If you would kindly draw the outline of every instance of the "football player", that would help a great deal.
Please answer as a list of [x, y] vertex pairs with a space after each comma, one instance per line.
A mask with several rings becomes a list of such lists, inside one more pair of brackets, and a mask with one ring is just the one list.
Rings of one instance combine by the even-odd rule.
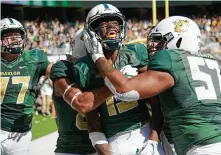
[[[123, 154], [127, 155], [142, 154], [159, 154], [158, 149], [158, 139], [157, 133], [152, 131], [150, 124], [150, 118], [148, 109], [145, 104], [146, 100], [136, 100], [128, 102], [124, 102], [111, 95], [98, 109], [101, 121], [101, 126], [105, 135], [108, 139], [109, 144], [111, 148], [111, 154], [116, 155]], [[105, 56], [112, 65], [117, 69], [127, 72], [127, 76], [131, 77], [138, 74], [137, 70], [133, 70], [132, 66], [137, 69], [146, 68], [148, 61], [146, 46], [142, 44], [129, 44], [121, 47], [125, 35], [126, 23], [124, 15], [115, 7], [109, 4], [99, 4], [90, 10], [86, 19], [84, 31], [84, 39], [94, 35], [101, 43], [99, 47], [104, 50]], [[100, 76], [90, 56], [86, 56], [78, 60], [73, 67], [73, 71], [76, 83], [84, 90], [88, 91], [92, 89], [98, 88], [103, 86], [103, 80]], [[89, 42], [85, 42], [86, 47], [89, 52], [93, 49], [96, 44], [89, 44]], [[98, 135], [90, 134], [92, 140]], [[150, 139], [154, 137], [156, 141]], [[90, 124], [96, 124], [95, 121]], [[145, 150], [144, 148], [149, 148]]]
[[[75, 81], [75, 77], [72, 72], [72, 68], [73, 64], [77, 59], [86, 55], [86, 49], [84, 45], [84, 41], [82, 39], [83, 34], [82, 33], [82, 28], [76, 32], [74, 41], [72, 44], [72, 59], [71, 57], [72, 62], [66, 61], [59, 61], [54, 64], [52, 68], [50, 76], [54, 83], [54, 89], [53, 98], [55, 105], [57, 116], [56, 120], [58, 129], [59, 136], [57, 142], [55, 153], [57, 155], [75, 155], [96, 154], [96, 150], [101, 155], [110, 155], [109, 147], [107, 140], [102, 141], [102, 144], [97, 137], [98, 141], [94, 145], [95, 149], [93, 147], [89, 137], [87, 125], [85, 117], [80, 113], [72, 108], [67, 104], [70, 97], [71, 101], [73, 97], [72, 95], [79, 89], [76, 86], [72, 88], [68, 86], [72, 86]], [[76, 103], [79, 98], [79, 102], [82, 102], [83, 104], [87, 104], [87, 100], [86, 102], [84, 98], [88, 98], [87, 95], [93, 96], [93, 93], [88, 93], [86, 92], [79, 95], [75, 101]], [[103, 101], [111, 94], [108, 90], [105, 98]], [[91, 132], [100, 132], [100, 129], [94, 130], [92, 128]], [[89, 113], [86, 115], [89, 117], [94, 117]], [[101, 94], [104, 89], [102, 89], [99, 93]]]
[[46, 55], [43, 50], [38, 49], [34, 49], [29, 51], [24, 51], [25, 43], [27, 36], [25, 29], [20, 22], [12, 18], [5, 18], [1, 20], [1, 75], [0, 79], [1, 89], [0, 99], [1, 109], [1, 128], [0, 133], [1, 153], [5, 155], [26, 155], [28, 152], [28, 148], [32, 138], [31, 128], [32, 126], [32, 119], [33, 107], [36, 93], [35, 88], [38, 82], [39, 78], [43, 75], [49, 75], [52, 64], [50, 65]]
[[[199, 28], [195, 22], [188, 18], [179, 16], [173, 16], [165, 19], [158, 23], [148, 36], [150, 42], [151, 48], [157, 50], [155, 54], [154, 53], [148, 66], [149, 70], [130, 79], [125, 76], [113, 67], [106, 58], [102, 49], [95, 47], [91, 52], [93, 60], [96, 64], [101, 74], [105, 78], [105, 83], [117, 98], [128, 101], [143, 98], [151, 97], [159, 94], [165, 118], [169, 125], [172, 136], [172, 140], [175, 146], [176, 153], [180, 155], [209, 155], [220, 154], [221, 150], [221, 116], [221, 87], [220, 70], [217, 61], [209, 54], [203, 54], [198, 52], [200, 47], [200, 36], [201, 36]], [[101, 46], [100, 42], [96, 40], [96, 36], [91, 35], [92, 39], [87, 41]]]

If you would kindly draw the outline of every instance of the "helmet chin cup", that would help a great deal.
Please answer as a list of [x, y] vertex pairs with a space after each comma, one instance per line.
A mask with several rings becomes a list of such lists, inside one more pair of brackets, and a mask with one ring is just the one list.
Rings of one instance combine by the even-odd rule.
[[3, 53], [18, 54], [22, 53], [24, 49], [26, 42], [26, 38], [24, 38], [23, 41], [22, 45], [15, 47], [17, 46], [12, 47], [5, 45], [2, 43], [1, 46], [1, 52]]
[[14, 54], [18, 54], [22, 53], [24, 48], [23, 47], [9, 48], [8, 48], [4, 46], [2, 46], [1, 49], [1, 53], [7, 53]]
[[114, 51], [118, 49], [119, 47], [120, 49], [121, 43], [121, 39], [112, 40], [110, 39], [104, 39], [106, 40], [102, 40], [101, 43], [103, 48], [109, 51]]
[[14, 48], [10, 49], [12, 48], [8, 48], [9, 52], [9, 53], [14, 54], [19, 54], [23, 52], [23, 47], [18, 47]]

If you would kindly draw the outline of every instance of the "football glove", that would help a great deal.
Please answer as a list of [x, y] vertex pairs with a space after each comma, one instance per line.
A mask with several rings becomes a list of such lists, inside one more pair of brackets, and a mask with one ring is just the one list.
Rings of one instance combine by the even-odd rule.
[[152, 140], [148, 140], [143, 146], [140, 150], [136, 155], [160, 155], [158, 151], [158, 142]]
[[85, 45], [88, 53], [90, 54], [94, 62], [96, 62], [97, 59], [101, 57], [105, 57], [103, 53], [103, 49], [101, 44], [97, 39], [95, 35], [95, 32], [88, 30], [84, 29], [83, 32]]
[[129, 78], [130, 78], [137, 75], [138, 73], [138, 69], [137, 68], [133, 68], [131, 65], [127, 65], [123, 67], [122, 67], [120, 71], [122, 73], [128, 77]]

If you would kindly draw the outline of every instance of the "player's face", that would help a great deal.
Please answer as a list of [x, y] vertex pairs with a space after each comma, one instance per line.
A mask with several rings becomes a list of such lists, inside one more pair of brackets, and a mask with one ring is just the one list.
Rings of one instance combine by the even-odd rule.
[[119, 38], [120, 34], [120, 25], [118, 21], [114, 20], [109, 20], [111, 21], [102, 21], [99, 25], [99, 29], [100, 37], [103, 39], [108, 39], [113, 40], [117, 38]]
[[2, 44], [4, 44], [6, 47], [11, 48], [21, 47], [23, 46], [23, 42], [21, 34], [18, 32], [6, 32], [8, 33], [4, 33], [1, 37], [3, 38], [1, 38]]
[[148, 37], [147, 40], [147, 45], [149, 58], [151, 58], [153, 55], [157, 50], [160, 50], [164, 47], [165, 43], [165, 42], [160, 35], [159, 37], [157, 36], [153, 36], [155, 37], [150, 36], [152, 37]]
[[151, 58], [154, 53], [156, 52], [156, 48], [155, 47], [157, 43], [155, 42], [153, 42], [149, 40], [147, 40], [147, 45], [149, 58]]

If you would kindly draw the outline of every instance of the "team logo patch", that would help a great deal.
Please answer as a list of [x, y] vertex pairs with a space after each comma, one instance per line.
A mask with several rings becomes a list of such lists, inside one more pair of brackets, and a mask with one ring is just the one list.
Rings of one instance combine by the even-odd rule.
[[174, 31], [180, 33], [180, 32], [184, 32], [188, 31], [189, 23], [189, 21], [187, 20], [177, 20], [179, 21], [175, 21], [174, 24]]

